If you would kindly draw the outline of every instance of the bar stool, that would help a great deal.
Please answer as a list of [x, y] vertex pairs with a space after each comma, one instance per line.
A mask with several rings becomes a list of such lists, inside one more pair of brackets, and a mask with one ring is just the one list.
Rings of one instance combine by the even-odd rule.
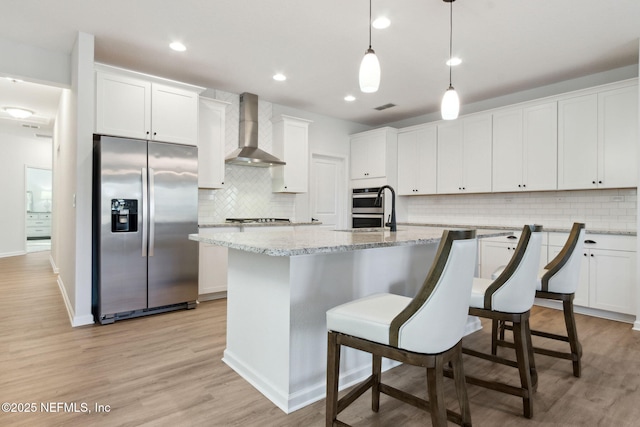
[[[472, 426], [462, 363], [461, 341], [467, 320], [467, 313], [476, 260], [477, 245], [475, 230], [445, 231], [442, 236], [435, 259], [422, 286], [414, 298], [390, 294], [376, 294], [337, 306], [327, 311], [328, 342], [327, 365], [326, 426], [347, 426], [337, 419], [337, 415], [371, 387], [372, 391], [372, 410], [378, 413], [381, 392], [431, 413], [431, 418], [433, 426], [447, 426], [447, 419], [464, 426]], [[381, 365], [382, 357], [426, 368], [428, 401], [381, 382]], [[338, 387], [341, 345], [372, 353], [372, 375], [339, 400]], [[445, 364], [451, 364], [460, 413], [455, 413], [446, 409], [444, 397], [444, 379], [443, 372]]]
[[[573, 300], [579, 283], [581, 259], [580, 255], [582, 251], [585, 233], [585, 223], [574, 223], [566, 243], [558, 254], [540, 273], [535, 296], [538, 298], [562, 301], [564, 318], [567, 334], [566, 336], [535, 330], [531, 330], [532, 335], [570, 343], [570, 352], [561, 352], [533, 346], [534, 353], [571, 360], [573, 365], [573, 374], [576, 378], [581, 376], [581, 365], [582, 347], [578, 338], [574, 313]], [[505, 329], [512, 330], [512, 325], [494, 320], [492, 324], [492, 354], [497, 354], [497, 346], [513, 347], [513, 343], [505, 340], [504, 333]]]
[[495, 362], [518, 368], [520, 379], [520, 387], [467, 375], [466, 379], [468, 383], [517, 396], [522, 397], [524, 417], [529, 418], [533, 417], [533, 405], [532, 396], [537, 385], [537, 376], [533, 355], [529, 325], [529, 317], [535, 294], [542, 239], [542, 225], [525, 225], [518, 245], [509, 263], [501, 274], [494, 280], [474, 278], [469, 310], [468, 314], [499, 321], [508, 321], [513, 325], [514, 345], [516, 352], [516, 362], [491, 354], [487, 354], [463, 347], [463, 353]]

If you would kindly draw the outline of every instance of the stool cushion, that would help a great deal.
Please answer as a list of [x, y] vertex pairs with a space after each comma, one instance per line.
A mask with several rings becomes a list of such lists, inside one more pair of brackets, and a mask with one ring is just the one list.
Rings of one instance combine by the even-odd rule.
[[392, 320], [403, 310], [408, 306], [413, 298], [387, 293], [378, 293], [337, 306], [327, 311], [327, 329], [332, 331], [346, 334], [387, 345], [389, 344], [389, 330]]

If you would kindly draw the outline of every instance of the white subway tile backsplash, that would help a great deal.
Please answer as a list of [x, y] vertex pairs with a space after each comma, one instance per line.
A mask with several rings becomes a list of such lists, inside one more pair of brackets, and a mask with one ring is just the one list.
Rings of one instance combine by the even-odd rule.
[[547, 227], [566, 228], [572, 223], [578, 221], [585, 222], [590, 229], [621, 231], [636, 231], [637, 209], [637, 189], [613, 189], [525, 193], [452, 195], [438, 195], [406, 198], [407, 218], [408, 222], [437, 223], [454, 223], [470, 225], [520, 226], [525, 223], [538, 223]]

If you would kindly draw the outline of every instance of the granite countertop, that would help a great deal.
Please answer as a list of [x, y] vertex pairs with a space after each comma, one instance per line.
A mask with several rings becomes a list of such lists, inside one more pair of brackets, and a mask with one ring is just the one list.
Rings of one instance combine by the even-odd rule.
[[[398, 225], [421, 227], [446, 227], [465, 228], [469, 228], [481, 230], [485, 229], [492, 230], [502, 230], [517, 231], [522, 230], [522, 226], [518, 227], [514, 226], [476, 225], [457, 225], [443, 224], [421, 223], [398, 223]], [[621, 230], [603, 230], [589, 229], [587, 224], [586, 234], [616, 235], [625, 236], [637, 236], [637, 231]], [[543, 224], [543, 232], [550, 232], [569, 233], [571, 228], [561, 228], [545, 227]]]
[[[452, 229], [452, 227], [408, 227], [392, 233], [387, 229], [332, 230], [324, 228], [308, 227], [298, 228], [292, 230], [280, 231], [274, 231], [267, 233], [221, 233], [206, 236], [195, 234], [189, 235], [189, 239], [205, 243], [251, 252], [273, 256], [289, 256], [341, 252], [364, 249], [399, 246], [405, 246], [438, 243], [445, 228]], [[508, 230], [478, 230], [477, 234], [478, 238], [493, 237], [511, 234]]]

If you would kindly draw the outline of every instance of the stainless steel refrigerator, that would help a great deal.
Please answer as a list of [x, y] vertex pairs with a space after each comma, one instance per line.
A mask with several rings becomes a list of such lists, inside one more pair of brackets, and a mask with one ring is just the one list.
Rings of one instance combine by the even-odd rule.
[[198, 291], [198, 243], [188, 240], [188, 234], [197, 233], [197, 148], [185, 145], [94, 135], [93, 148], [93, 234], [92, 238], [93, 312], [95, 321], [104, 324], [123, 319], [184, 308], [195, 308]]

